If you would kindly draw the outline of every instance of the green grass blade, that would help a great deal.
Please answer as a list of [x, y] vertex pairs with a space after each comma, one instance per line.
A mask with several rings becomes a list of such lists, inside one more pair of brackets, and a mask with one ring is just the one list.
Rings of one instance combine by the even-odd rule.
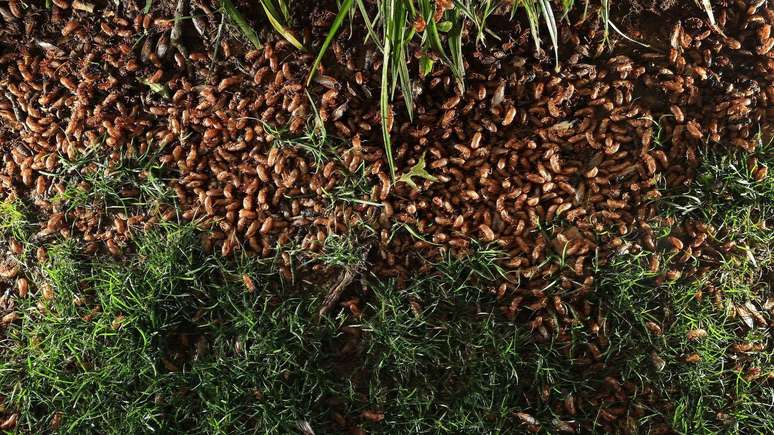
[[[389, 67], [391, 59], [391, 46], [390, 39], [387, 34], [388, 28], [385, 26], [385, 34], [383, 50], [382, 75], [381, 79], [380, 100], [380, 114], [385, 152], [387, 157], [391, 180], [395, 181], [395, 165], [392, 153], [392, 149], [388, 122], [389, 116], [389, 111], [391, 110], [389, 98]], [[394, 5], [394, 0], [382, 0], [386, 10], [391, 10]]]
[[633, 39], [620, 30], [610, 19], [609, 14], [609, 0], [602, 0], [602, 7], [601, 12], [604, 25], [604, 41], [609, 41], [609, 28], [611, 28], [625, 39], [629, 41], [640, 45], [647, 48], [650, 48], [650, 46], [646, 44]]
[[558, 30], [553, 12], [549, 0], [540, 0], [541, 11], [546, 23], [552, 43], [554, 51], [555, 57], [555, 64], [557, 69], [559, 68], [558, 53]]
[[570, 11], [574, 6], [575, 0], [562, 0], [563, 13], [561, 18], [559, 19], [567, 19], [568, 15]]
[[536, 5], [535, 6], [534, 0], [521, 0], [520, 3], [514, 3], [514, 8], [512, 12], [512, 16], [514, 14], [517, 6], [515, 5], [519, 4], [524, 7], [525, 11], [526, 11], [532, 37], [535, 44], [535, 48], [538, 53], [541, 49], [540, 45], [539, 24], [539, 18]]
[[443, 47], [437, 25], [432, 18], [434, 10], [429, 0], [420, 0], [422, 15], [426, 22], [426, 28], [425, 30], [430, 47], [447, 63], [451, 63]]
[[650, 47], [649, 45], [642, 42], [636, 40], [630, 37], [624, 33], [611, 21], [610, 20], [609, 24], [611, 28], [624, 38], [629, 41], [637, 44], [647, 48], [651, 48]]
[[243, 34], [257, 49], [261, 49], [262, 45], [255, 32], [235, 7], [231, 0], [221, 0], [221, 5], [224, 11], [229, 17], [239, 28]]
[[[485, 46], [485, 33], [488, 33], [498, 39], [497, 35], [490, 31], [486, 26], [486, 22], [489, 17], [494, 11], [495, 7], [491, 0], [467, 0], [464, 2], [460, 0], [454, 0], [455, 7], [461, 11], [463, 16], [473, 23], [476, 29], [476, 36], [475, 40]], [[472, 7], [471, 2], [477, 4]]]
[[377, 34], [375, 33], [373, 23], [370, 19], [367, 12], [363, 0], [355, 0], [361, 16], [363, 19], [367, 30], [368, 36], [377, 46], [381, 52], [382, 49], [382, 44]]
[[399, 2], [399, 6], [392, 11], [394, 12], [388, 25], [391, 30], [391, 45], [394, 49], [393, 61], [390, 67], [393, 97], [398, 84], [400, 85], [408, 114], [410, 119], [413, 119], [413, 92], [408, 67], [408, 60], [407, 49], [408, 43], [413, 36], [414, 32], [413, 27], [407, 36], [406, 34], [409, 12], [403, 2]]
[[464, 80], [465, 72], [464, 59], [462, 51], [462, 37], [463, 23], [459, 12], [455, 10], [453, 20], [454, 24], [448, 35], [448, 43], [450, 48], [451, 58], [450, 64], [456, 79], [460, 92], [464, 92], [465, 88]]
[[[398, 72], [401, 88], [409, 117], [413, 122], [413, 92], [408, 69], [408, 63], [405, 61], [400, 61], [398, 67]], [[398, 58], [403, 58], [402, 53]], [[401, 48], [401, 52], [405, 49]]]
[[285, 0], [276, 0], [279, 5], [280, 10], [283, 16], [286, 23], [288, 23], [290, 19], [290, 14], [289, 9]]
[[725, 36], [721, 29], [717, 25], [716, 21], [710, 0], [701, 0], [701, 4], [706, 13], [712, 27], [722, 35]]
[[307, 86], [309, 85], [321, 62], [324, 55], [331, 43], [334, 37], [353, 4], [353, 0], [345, 0], [338, 13], [318, 54], [313, 64], [307, 79]]
[[288, 29], [284, 27], [277, 17], [278, 13], [269, 0], [261, 0], [261, 4], [270, 22], [274, 29], [295, 47], [300, 50], [305, 51], [303, 46]]

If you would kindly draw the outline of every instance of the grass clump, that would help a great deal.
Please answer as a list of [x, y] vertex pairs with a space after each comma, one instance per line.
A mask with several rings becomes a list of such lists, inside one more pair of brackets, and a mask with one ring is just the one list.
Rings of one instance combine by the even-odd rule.
[[[756, 168], [772, 165], [769, 143], [758, 147], [756, 162], [745, 154], [722, 154], [708, 150], [698, 173], [697, 181], [684, 192], [668, 196], [662, 202], [663, 214], [680, 220], [691, 219], [709, 224], [711, 232], [707, 243], [734, 248], [715, 250], [717, 256], [707, 272], [698, 278], [670, 281], [661, 279], [667, 271], [677, 266], [677, 255], [643, 252], [615, 258], [600, 271], [597, 295], [608, 319], [610, 347], [606, 353], [607, 365], [621, 367], [624, 380], [655, 392], [654, 409], [640, 420], [640, 424], [650, 428], [662, 421], [679, 433], [739, 433], [754, 428], [762, 433], [771, 433], [772, 391], [767, 385], [767, 374], [774, 370], [771, 338], [768, 326], [754, 319], [767, 303], [774, 257], [771, 248], [774, 244], [768, 221], [774, 200], [771, 178], [755, 179]], [[660, 268], [652, 271], [647, 264], [652, 256], [661, 256]], [[661, 232], [661, 239], [669, 232]]]
[[431, 273], [418, 274], [400, 291], [392, 281], [379, 281], [372, 286], [374, 293], [364, 312], [362, 322], [354, 325], [363, 332], [362, 365], [368, 371], [362, 383], [355, 385], [356, 391], [362, 389], [367, 396], [367, 402], [357, 403], [352, 411], [362, 413], [366, 430], [380, 433], [394, 431], [411, 433], [501, 430], [512, 423], [512, 410], [523, 390], [522, 377], [529, 365], [523, 358], [523, 349], [528, 343], [528, 331], [518, 327], [495, 309], [494, 297], [481, 292], [481, 288], [494, 282], [505, 274], [495, 264], [502, 253], [495, 249], [479, 246], [464, 258], [444, 257]]
[[[32, 299], [24, 299], [20, 308], [21, 322], [7, 329], [0, 367], [0, 377], [5, 386], [4, 399], [6, 406], [19, 412], [18, 428], [32, 433], [59, 429], [66, 433], [82, 431], [92, 427], [116, 431], [120, 428], [142, 432], [158, 427], [161, 409], [153, 402], [163, 380], [156, 366], [159, 355], [153, 350], [152, 341], [157, 332], [146, 325], [152, 312], [142, 310], [124, 295], [126, 274], [117, 268], [108, 268], [91, 274], [77, 254], [74, 244], [55, 245], [50, 251], [51, 260], [44, 269], [50, 290], [39, 294], [40, 306]], [[142, 311], [126, 311], [133, 307]]]
[[[315, 302], [268, 291], [274, 284], [256, 273], [265, 266], [245, 260], [238, 271], [192, 247], [197, 246], [198, 234], [192, 225], [169, 225], [144, 235], [136, 241], [136, 255], [126, 262], [103, 258], [89, 259], [81, 256], [75, 243], [65, 242], [49, 247], [49, 260], [43, 268], [45, 282], [33, 297], [19, 300], [19, 320], [4, 330], [0, 367], [0, 381], [4, 386], [2, 398], [6, 411], [18, 413], [17, 430], [35, 433], [58, 430], [67, 433], [128, 431], [132, 433], [183, 431], [187, 433], [240, 432], [258, 428], [269, 432], [288, 433], [302, 418], [320, 422], [322, 411], [317, 404], [325, 384], [320, 358], [322, 327], [313, 322], [309, 311]], [[241, 279], [231, 278], [249, 272], [257, 278], [257, 289], [247, 292]]]
[[52, 198], [55, 203], [65, 203], [68, 210], [73, 210], [80, 207], [95, 207], [102, 210], [115, 209], [125, 212], [129, 209], [140, 207], [147, 210], [154, 210], [163, 204], [173, 204], [176, 197], [173, 190], [168, 186], [163, 175], [164, 170], [157, 159], [164, 149], [163, 145], [148, 144], [141, 153], [133, 143], [112, 156], [98, 156], [96, 147], [75, 158], [61, 160], [58, 172], [50, 175], [66, 181], [66, 190]]
[[23, 205], [18, 199], [14, 201], [7, 199], [0, 201], [0, 235], [5, 238], [12, 237], [19, 241], [26, 240], [29, 236], [29, 224], [26, 218]]

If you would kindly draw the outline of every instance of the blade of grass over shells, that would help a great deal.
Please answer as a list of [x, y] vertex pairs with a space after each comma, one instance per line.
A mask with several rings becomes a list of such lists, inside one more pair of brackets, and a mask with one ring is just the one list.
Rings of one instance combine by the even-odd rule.
[[575, 2], [575, 0], [562, 0], [563, 14], [561, 18], [559, 19], [566, 19], [570, 11], [573, 7]]
[[316, 73], [319, 66], [325, 53], [329, 47], [332, 41], [353, 4], [353, 0], [345, 0], [340, 9], [323, 43], [313, 64], [307, 79], [307, 86], [310, 84], [313, 77]]
[[278, 12], [274, 7], [270, 0], [261, 0], [261, 4], [273, 28], [289, 42], [295, 47], [300, 50], [305, 51], [304, 47], [288, 29], [284, 27], [277, 17]]
[[277, 0], [278, 5], [286, 23], [289, 22], [290, 18], [290, 14], [288, 6], [285, 0]]
[[400, 4], [395, 10], [397, 15], [393, 16], [391, 25], [393, 32], [393, 40], [392, 44], [395, 48], [395, 56], [393, 56], [393, 64], [394, 68], [392, 72], [393, 78], [393, 93], [395, 88], [395, 84], [399, 81], [403, 95], [404, 101], [410, 120], [413, 120], [413, 93], [408, 68], [407, 44], [411, 37], [406, 35], [406, 23], [408, 16], [408, 12], [403, 2], [399, 2]]
[[644, 47], [650, 48], [650, 45], [644, 43], [636, 40], [630, 37], [623, 32], [611, 21], [610, 20], [609, 24], [611, 28], [624, 38], [629, 41], [635, 43]]
[[[397, 67], [400, 84], [404, 99], [404, 101], [410, 120], [413, 121], [413, 93], [411, 81], [408, 69], [408, 63], [404, 61], [399, 61]], [[404, 59], [404, 52], [405, 48], [401, 46], [399, 59]]]
[[541, 11], [545, 20], [553, 46], [555, 57], [555, 63], [557, 69], [559, 67], [558, 52], [558, 31], [554, 15], [549, 0], [540, 0]]
[[448, 57], [444, 50], [438, 30], [437, 25], [431, 16], [427, 21], [427, 27], [426, 29], [429, 43], [439, 56], [448, 61]]
[[426, 21], [425, 37], [431, 48], [442, 60], [446, 64], [450, 65], [453, 74], [458, 80], [461, 79], [460, 71], [456, 67], [451, 61], [444, 48], [441, 40], [437, 25], [433, 17], [434, 8], [431, 4], [430, 0], [420, 0], [419, 4], [422, 17]]
[[650, 46], [644, 43], [638, 41], [630, 37], [623, 32], [610, 20], [609, 13], [609, 0], [602, 0], [602, 6], [601, 10], [602, 18], [604, 25], [604, 40], [607, 41], [609, 40], [609, 28], [611, 28], [625, 39], [629, 41], [650, 49]]
[[221, 0], [221, 5], [226, 14], [239, 28], [243, 34], [257, 49], [261, 49], [262, 45], [255, 32], [235, 7], [231, 0]]
[[701, 4], [707, 15], [710, 22], [713, 26], [716, 26], [716, 22], [710, 0], [701, 0]]
[[385, 19], [383, 24], [386, 32], [385, 40], [389, 40], [393, 52], [390, 63], [384, 63], [389, 67], [390, 77], [390, 99], [393, 100], [398, 83], [397, 66], [393, 60], [400, 57], [400, 51], [402, 40], [400, 33], [400, 28], [405, 24], [401, 21], [402, 11], [402, 0], [397, 0], [397, 3], [390, 1], [390, 6], [385, 6], [383, 9]]
[[148, 14], [149, 13], [152, 6], [152, 0], [146, 0], [145, 3], [145, 7], [144, 5], [143, 12], [144, 14]]
[[[380, 95], [380, 116], [385, 152], [387, 157], [391, 180], [395, 181], [395, 165], [392, 152], [388, 119], [390, 110], [389, 93], [389, 68], [391, 57], [391, 43], [387, 33], [388, 28], [385, 26], [385, 33], [383, 51], [382, 73]], [[382, 4], [385, 10], [389, 10], [394, 4], [394, 0], [383, 0]]]
[[382, 43], [380, 39], [374, 30], [374, 25], [367, 13], [363, 0], [355, 0], [357, 6], [365, 24], [369, 38], [373, 41], [380, 51], [382, 50]]
[[453, 21], [455, 23], [449, 33], [448, 43], [450, 48], [451, 58], [451, 66], [461, 93], [464, 93], [465, 89], [465, 85], [464, 81], [465, 71], [464, 60], [462, 52], [462, 36], [463, 24], [459, 12], [455, 10]]
[[725, 36], [721, 29], [717, 25], [716, 21], [710, 0], [701, 0], [701, 5], [707, 15], [709, 21], [713, 28], [721, 34]]
[[523, 7], [526, 11], [532, 37], [536, 51], [540, 52], [541, 48], [540, 46], [539, 23], [539, 18], [536, 4], [533, 2], [536, 0], [522, 0], [514, 2], [511, 14], [511, 18], [515, 17], [515, 12], [519, 5]]
[[485, 44], [485, 32], [496, 39], [500, 39], [497, 35], [489, 30], [486, 26], [487, 20], [499, 5], [491, 0], [454, 0], [455, 7], [461, 10], [464, 17], [471, 21], [474, 25], [476, 29], [476, 38], [477, 43]]

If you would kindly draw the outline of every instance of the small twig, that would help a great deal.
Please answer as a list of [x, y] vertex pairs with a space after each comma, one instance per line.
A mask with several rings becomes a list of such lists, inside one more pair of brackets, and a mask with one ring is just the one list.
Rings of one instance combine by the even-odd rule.
[[351, 284], [354, 278], [354, 274], [350, 268], [346, 268], [340, 278], [337, 284], [332, 287], [329, 293], [324, 300], [321, 308], [319, 314], [321, 317], [331, 310], [338, 301], [345, 288]]
[[5, 95], [11, 104], [14, 114], [18, 123], [27, 131], [29, 131], [29, 127], [26, 124], [26, 117], [20, 109], [14, 100], [14, 95], [7, 91]]
[[225, 14], [222, 14], [221, 17], [221, 22], [220, 22], [214, 43], [213, 55], [210, 68], [210, 79], [214, 76], [216, 69], [217, 57], [219, 52], [219, 48], [222, 35], [222, 31], [225, 24]]
[[186, 68], [190, 75], [190, 65], [188, 61], [188, 52], [184, 45], [181, 43], [182, 33], [182, 17], [186, 15], [186, 9], [188, 5], [188, 1], [184, 0], [178, 0], [175, 11], [174, 24], [170, 34], [170, 44], [177, 49], [178, 52], [183, 56], [186, 66]]
[[186, 13], [186, 7], [188, 3], [184, 0], [178, 0], [175, 11], [174, 21], [174, 25], [170, 35], [170, 39], [173, 46], [180, 43], [180, 39], [182, 35], [182, 18]]

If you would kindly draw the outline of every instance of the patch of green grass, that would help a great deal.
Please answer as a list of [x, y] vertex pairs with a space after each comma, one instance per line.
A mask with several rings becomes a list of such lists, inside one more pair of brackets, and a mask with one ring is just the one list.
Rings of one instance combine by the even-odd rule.
[[241, 272], [266, 270], [260, 263], [248, 267], [246, 258], [238, 270], [198, 250], [198, 235], [193, 225], [167, 225], [136, 240], [136, 255], [124, 263], [108, 258], [82, 258], [75, 242], [65, 242], [52, 246], [42, 272], [52, 291], [39, 293], [33, 298], [19, 300], [17, 310], [21, 319], [4, 330], [0, 362], [0, 381], [5, 387], [1, 395], [6, 411], [19, 412], [18, 430], [36, 433], [48, 431], [53, 423], [64, 433], [128, 431], [134, 433], [182, 431], [188, 433], [241, 432], [260, 427], [262, 432], [285, 433], [294, 429], [298, 420], [324, 421], [319, 402], [329, 375], [323, 375], [320, 359], [321, 338], [328, 324], [317, 325], [310, 313], [316, 305], [314, 295], [301, 297], [279, 293], [271, 274], [253, 274], [260, 291], [248, 292], [239, 276]]
[[[367, 425], [368, 429], [376, 432], [395, 431], [415, 433], [484, 430], [506, 426], [519, 391], [523, 388], [519, 376], [522, 366], [522, 347], [526, 342], [527, 331], [520, 329], [496, 313], [491, 303], [477, 312], [460, 299], [417, 298], [415, 293], [425, 293], [431, 289], [412, 287], [401, 292], [387, 284], [375, 289], [374, 300], [367, 308], [365, 320], [361, 326], [364, 336], [364, 366], [368, 368], [368, 401], [361, 409], [377, 409], [385, 414], [383, 423]], [[432, 279], [422, 280], [420, 285], [439, 285], [450, 292], [464, 283], [447, 281], [442, 277], [437, 276]], [[462, 274], [474, 273], [469, 270]]]
[[[773, 164], [774, 141], [765, 141], [759, 137], [759, 144], [751, 155], [738, 151], [726, 153], [705, 149], [701, 151], [702, 166], [698, 173], [697, 180], [687, 190], [664, 197], [663, 202], [670, 207], [665, 211], [674, 216], [696, 216], [708, 221], [715, 220], [737, 224], [739, 215], [751, 210], [760, 216], [765, 216], [772, 206], [767, 200], [774, 197], [774, 179], [768, 176], [761, 180], [755, 180], [755, 171], [763, 166], [769, 167]], [[757, 161], [753, 166], [748, 163], [753, 157]], [[728, 204], [734, 205], [729, 212]], [[761, 204], [762, 208], [750, 207]]]
[[[767, 385], [766, 374], [774, 370], [770, 329], [739, 314], [739, 306], [760, 310], [770, 292], [774, 239], [768, 221], [774, 200], [771, 177], [756, 180], [747, 154], [706, 151], [696, 182], [685, 191], [667, 196], [660, 204], [662, 213], [678, 220], [693, 219], [714, 226], [706, 243], [718, 245], [734, 241], [737, 249], [722, 253], [716, 264], [700, 278], [671, 281], [657, 281], [665, 272], [678, 266], [676, 254], [639, 252], [614, 258], [597, 271], [598, 285], [596, 297], [607, 315], [610, 345], [605, 354], [607, 365], [621, 368], [623, 378], [643, 388], [652, 388], [656, 393], [656, 402], [649, 405], [666, 411], [662, 414], [654, 409], [639, 422], [645, 426], [665, 421], [679, 433], [733, 433], [746, 432], [754, 428], [762, 433], [772, 432], [772, 391]], [[758, 165], [772, 165], [770, 144], [761, 144], [757, 151]], [[653, 254], [661, 257], [659, 270], [651, 271], [648, 262]], [[733, 349], [741, 345], [752, 345], [754, 350], [741, 352]], [[661, 231], [661, 240], [669, 233]]]
[[299, 420], [313, 422], [313, 427], [317, 427], [325, 420], [321, 400], [328, 391], [328, 383], [334, 380], [318, 359], [322, 351], [322, 328], [311, 320], [316, 301], [285, 295], [281, 298], [263, 294], [252, 296], [239, 287], [229, 286], [211, 297], [200, 321], [200, 336], [197, 346], [200, 350], [183, 379], [191, 395], [188, 399], [201, 417], [186, 415], [197, 432], [206, 433], [220, 432], [237, 433], [251, 432], [257, 429], [264, 433], [288, 433], [294, 431]]
[[164, 149], [163, 145], [150, 144], [142, 154], [132, 145], [121, 150], [116, 159], [106, 156], [97, 156], [95, 148], [72, 160], [60, 159], [61, 167], [57, 173], [51, 175], [67, 181], [66, 191], [54, 196], [53, 201], [66, 203], [68, 210], [92, 206], [105, 210], [115, 208], [125, 212], [131, 207], [140, 207], [147, 210], [153, 210], [164, 204], [173, 204], [176, 198], [174, 192], [167, 184], [162, 174], [164, 170], [158, 162], [158, 157]]
[[322, 252], [315, 256], [315, 260], [329, 267], [338, 268], [342, 268], [359, 269], [365, 265], [365, 258], [367, 247], [358, 237], [350, 235], [344, 235], [330, 234], [325, 240]]
[[352, 173], [348, 171], [342, 174], [343, 178], [329, 191], [324, 191], [324, 196], [328, 199], [331, 209], [338, 203], [362, 204], [382, 207], [381, 203], [370, 201], [370, 195], [373, 182], [366, 170], [366, 166], [363, 161]]
[[0, 235], [5, 238], [8, 237], [13, 237], [17, 240], [21, 241], [26, 240], [29, 236], [28, 228], [29, 224], [25, 215], [23, 204], [19, 201], [6, 200], [0, 201]]
[[312, 163], [316, 169], [320, 169], [324, 164], [336, 157], [337, 145], [341, 141], [337, 138], [329, 135], [324, 123], [320, 117], [319, 113], [312, 103], [313, 112], [307, 121], [301, 134], [293, 135], [284, 127], [276, 127], [264, 122], [261, 123], [263, 129], [273, 137], [272, 146], [295, 148], [303, 152], [312, 159]]
[[[752, 369], [767, 373], [774, 369], [769, 331], [759, 327], [750, 330], [735, 314], [734, 306], [743, 302], [734, 300], [730, 293], [745, 294], [744, 300], [760, 307], [766, 292], [761, 271], [751, 274], [740, 273], [738, 268], [729, 265], [695, 282], [681, 282], [656, 285], [649, 272], [633, 269], [631, 260], [624, 260], [604, 271], [600, 297], [604, 299], [610, 330], [610, 347], [606, 354], [607, 365], [621, 368], [623, 379], [645, 388], [653, 388], [667, 413], [660, 417], [680, 433], [743, 432], [754, 426], [767, 433], [773, 428], [767, 416], [772, 412], [771, 391], [765, 378], [745, 379]], [[738, 354], [733, 351], [733, 346], [745, 343], [761, 346], [763, 350]], [[710, 288], [724, 295], [720, 305], [713, 303], [713, 294], [705, 294], [701, 300], [695, 296], [701, 291], [707, 293]], [[647, 416], [641, 423], [646, 424], [659, 414], [655, 413]], [[675, 402], [671, 414], [664, 405], [670, 401]], [[687, 362], [688, 357], [695, 357], [697, 362]], [[648, 325], [658, 325], [658, 333]]]
[[366, 423], [366, 429], [379, 433], [393, 431], [416, 433], [482, 430], [507, 427], [513, 405], [521, 388], [520, 374], [523, 370], [522, 352], [528, 333], [500, 315], [494, 307], [494, 298], [481, 292], [481, 286], [493, 283], [503, 273], [495, 264], [501, 252], [478, 246], [468, 256], [460, 258], [446, 256], [432, 272], [416, 275], [405, 289], [398, 289], [392, 281], [377, 281], [372, 284], [373, 295], [365, 310], [362, 323], [353, 325], [363, 332], [362, 366], [367, 370], [367, 378], [357, 387], [367, 390], [367, 402], [358, 404], [353, 411], [377, 411], [385, 414], [382, 423]]
[[[43, 270], [53, 289], [50, 299], [39, 296], [42, 306], [38, 307], [33, 299], [23, 300], [19, 310], [22, 317], [20, 324], [11, 326], [7, 331], [0, 370], [4, 391], [6, 406], [20, 412], [19, 429], [35, 433], [46, 430], [59, 418], [63, 432], [76, 432], [91, 427], [116, 430], [120, 427], [133, 431], [148, 431], [157, 424], [160, 410], [153, 402], [157, 384], [162, 378], [157, 370], [157, 355], [152, 349], [152, 334], [143, 324], [153, 312], [132, 312], [127, 310], [145, 308], [128, 301], [124, 291], [131, 288], [125, 280], [124, 272], [117, 268], [107, 268], [91, 274], [83, 261], [78, 259], [74, 243], [56, 245], [49, 250], [50, 260]], [[126, 320], [117, 324], [116, 312], [125, 312]]]

